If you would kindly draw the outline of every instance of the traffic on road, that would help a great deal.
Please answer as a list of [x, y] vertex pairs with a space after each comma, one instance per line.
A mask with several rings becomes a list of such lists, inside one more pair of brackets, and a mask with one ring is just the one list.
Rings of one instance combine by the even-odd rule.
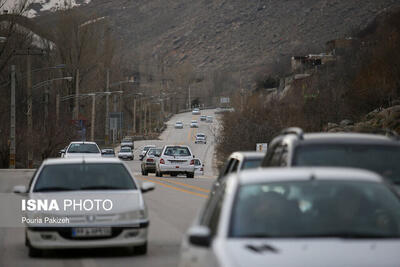
[[[99, 148], [95, 142], [72, 141], [65, 149], [60, 149], [60, 158], [46, 159], [36, 171], [2, 172], [0, 182], [1, 193], [12, 193], [23, 198], [23, 222], [16, 223], [15, 227], [0, 228], [0, 241], [8, 252], [0, 251], [0, 266], [62, 266], [66, 264], [85, 266], [215, 266], [397, 266], [400, 262], [397, 252], [400, 248], [400, 196], [398, 187], [400, 146], [397, 136], [386, 136], [374, 134], [305, 133], [299, 128], [287, 128], [270, 143], [267, 152], [239, 151], [232, 153], [218, 171], [214, 154], [214, 145], [219, 121], [213, 110], [197, 110], [172, 116], [158, 140], [137, 140], [127, 137], [114, 147]], [[191, 127], [196, 120], [197, 127]]]

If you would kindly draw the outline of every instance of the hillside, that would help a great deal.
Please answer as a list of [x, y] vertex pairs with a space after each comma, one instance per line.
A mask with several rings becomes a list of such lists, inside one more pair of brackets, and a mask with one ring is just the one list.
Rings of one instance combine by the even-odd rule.
[[129, 57], [135, 51], [148, 51], [149, 55], [157, 56], [171, 63], [182, 63], [188, 61], [199, 71], [219, 70], [253, 72], [261, 66], [283, 57], [287, 58], [295, 54], [323, 51], [325, 42], [332, 39], [346, 36], [368, 24], [374, 17], [385, 9], [394, 6], [398, 0], [299, 0], [295, 1], [283, 0], [256, 0], [250, 1], [234, 0], [93, 0], [89, 4], [78, 7], [89, 13], [95, 12], [99, 16], [109, 16], [116, 36], [122, 41], [124, 53]]

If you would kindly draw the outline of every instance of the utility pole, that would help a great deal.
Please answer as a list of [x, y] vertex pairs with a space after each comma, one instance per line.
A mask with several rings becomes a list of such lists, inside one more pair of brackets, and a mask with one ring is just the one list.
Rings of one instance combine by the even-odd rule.
[[56, 125], [58, 126], [59, 119], [60, 107], [60, 97], [59, 88], [57, 88], [56, 101]]
[[79, 116], [79, 79], [80, 81], [79, 74], [79, 69], [76, 69], [75, 89], [75, 103], [73, 117], [74, 120], [78, 120]]
[[28, 153], [28, 168], [33, 168], [33, 149], [32, 138], [31, 140], [33, 133], [32, 112], [32, 87], [31, 66], [31, 56], [28, 52], [27, 59], [27, 110], [27, 133], [28, 137], [27, 140], [29, 140], [27, 145]]
[[148, 123], [149, 133], [153, 132], [152, 131], [152, 127], [151, 114], [152, 116], [151, 111], [151, 101], [149, 101], [148, 106], [149, 112], [148, 119], [149, 119]]
[[28, 160], [27, 164], [28, 168], [33, 168], [33, 148], [32, 139], [31, 139], [33, 134], [32, 117], [32, 80], [31, 71], [32, 73], [31, 66], [31, 56], [34, 55], [44, 55], [43, 50], [35, 50], [28, 49], [24, 50], [20, 50], [14, 51], [15, 55], [23, 55], [27, 57], [27, 113], [27, 144]]
[[144, 121], [143, 131], [145, 135], [147, 133], [146, 124], [146, 115], [147, 111], [146, 113], [147, 109], [147, 106], [144, 102], [144, 107], [143, 105], [144, 111], [144, 118], [143, 123]]
[[110, 84], [109, 76], [110, 72], [108, 68], [107, 67], [106, 74], [106, 112], [105, 129], [105, 144], [108, 144], [109, 142], [109, 82]]
[[16, 157], [16, 152], [15, 131], [15, 125], [16, 121], [15, 112], [15, 65], [12, 65], [11, 68], [11, 113], [10, 134], [10, 147], [9, 164], [9, 168], [14, 169], [15, 169]]
[[191, 92], [190, 84], [189, 83], [188, 92], [188, 109], [191, 109], [191, 94], [190, 96]]
[[133, 107], [133, 133], [137, 134], [136, 133], [136, 97], [134, 98]]
[[92, 104], [91, 125], [91, 140], [94, 141], [95, 122], [95, 118], [96, 112], [95, 114], [96, 100], [96, 95], [94, 94], [92, 94]]

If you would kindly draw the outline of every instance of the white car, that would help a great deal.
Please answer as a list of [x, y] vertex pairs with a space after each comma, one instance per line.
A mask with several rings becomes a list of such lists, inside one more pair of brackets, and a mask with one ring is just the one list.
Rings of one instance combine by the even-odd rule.
[[84, 157], [101, 157], [102, 155], [100, 150], [98, 146], [95, 142], [77, 141], [73, 142], [72, 141], [64, 152], [64, 150], [60, 151], [62, 152], [62, 157], [67, 158]]
[[207, 124], [208, 123], [212, 123], [213, 121], [213, 117], [211, 116], [207, 116], [206, 119]]
[[143, 159], [147, 152], [150, 148], [154, 148], [157, 146], [153, 145], [148, 145], [144, 146], [139, 157], [140, 157], [140, 160], [144, 160]]
[[133, 150], [134, 148], [134, 144], [132, 140], [130, 139], [123, 139], [121, 142], [120, 147], [129, 147]]
[[175, 177], [180, 174], [185, 174], [187, 178], [194, 178], [195, 167], [194, 162], [194, 156], [188, 146], [178, 145], [167, 145], [163, 147], [161, 154], [158, 158], [156, 162], [156, 176], [161, 178], [164, 174], [168, 174]]
[[197, 158], [194, 159], [195, 170], [195, 174], [196, 176], [200, 176], [204, 175], [204, 164], [202, 164], [201, 160]]
[[196, 144], [201, 143], [206, 144], [207, 142], [207, 136], [203, 133], [197, 133], [195, 137], [195, 142]]
[[175, 129], [182, 129], [183, 127], [183, 122], [181, 121], [177, 121], [175, 124]]
[[192, 111], [192, 115], [200, 115], [201, 113], [199, 108], [194, 108]]
[[200, 117], [200, 121], [206, 121], [206, 117], [208, 116], [205, 115], [201, 115]]
[[[135, 179], [129, 168], [122, 162], [115, 158], [76, 158], [74, 159], [53, 159], [45, 160], [32, 178], [28, 189], [23, 185], [14, 187], [14, 193], [21, 194], [27, 194], [27, 201], [56, 203], [58, 208], [51, 204], [45, 209], [26, 211], [24, 215], [27, 219], [25, 223], [26, 228], [25, 235], [26, 244], [29, 249], [29, 255], [33, 257], [40, 257], [44, 250], [82, 248], [125, 247], [132, 247], [137, 254], [146, 254], [147, 250], [148, 230], [149, 223], [148, 212], [142, 194], [155, 188], [153, 183], [143, 182], [141, 186]], [[55, 223], [47, 220], [46, 218], [51, 218], [58, 221]], [[49, 210], [49, 206], [54, 208]]]
[[121, 147], [120, 151], [118, 153], [118, 158], [123, 159], [132, 160], [134, 159], [134, 155], [132, 149], [129, 147]]
[[349, 266], [357, 267], [374, 266], [399, 266], [400, 236], [400, 200], [393, 188], [379, 175], [371, 172], [357, 169], [323, 168], [270, 168], [245, 171], [237, 174], [231, 175], [215, 194], [211, 195], [202, 212], [184, 238], [181, 249], [180, 267], [216, 266], [223, 267], [263, 267], [267, 266], [294, 267], [306, 266], [311, 267], [322, 266], [326, 267]]
[[192, 120], [190, 124], [190, 127], [193, 128], [198, 128], [199, 127], [198, 124], [197, 120]]

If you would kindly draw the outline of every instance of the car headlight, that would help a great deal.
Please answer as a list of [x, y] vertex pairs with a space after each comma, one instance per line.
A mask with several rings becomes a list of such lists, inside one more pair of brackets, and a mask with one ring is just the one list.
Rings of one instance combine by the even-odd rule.
[[145, 210], [142, 209], [140, 210], [133, 211], [122, 213], [119, 214], [118, 219], [123, 221], [128, 220], [138, 219], [142, 219], [146, 218], [147, 215]]

